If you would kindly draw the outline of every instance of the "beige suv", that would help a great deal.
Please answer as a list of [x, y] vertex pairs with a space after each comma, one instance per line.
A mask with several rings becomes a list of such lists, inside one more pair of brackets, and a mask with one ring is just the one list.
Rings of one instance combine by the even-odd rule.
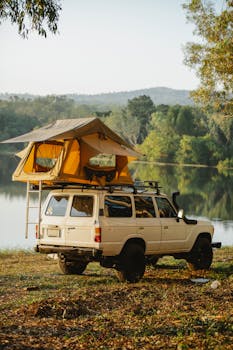
[[212, 246], [219, 247], [220, 243], [216, 244], [212, 243], [214, 228], [209, 222], [205, 221], [188, 220], [178, 208], [175, 198], [177, 194], [173, 194], [173, 201], [169, 200], [167, 196], [161, 193], [156, 182], [149, 182], [149, 184], [138, 187], [112, 188], [114, 187], [103, 188], [82, 186], [78, 188], [67, 188], [52, 190], [49, 194], [45, 203], [40, 226], [40, 232], [37, 232], [37, 242], [36, 251], [43, 253], [58, 253], [60, 269], [65, 273], [76, 274], [82, 274], [89, 262], [97, 261], [104, 267], [116, 269], [120, 281], [136, 282], [142, 278], [147, 264], [155, 265], [161, 256], [170, 255], [180, 259], [186, 259], [192, 269], [208, 269], [212, 262]]

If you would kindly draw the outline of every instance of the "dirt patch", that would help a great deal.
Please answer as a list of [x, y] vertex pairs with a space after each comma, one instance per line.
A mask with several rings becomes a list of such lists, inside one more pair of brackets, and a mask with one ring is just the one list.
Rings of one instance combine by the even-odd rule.
[[43, 300], [39, 302], [35, 302], [28, 307], [27, 310], [23, 309], [22, 312], [26, 312], [26, 314], [41, 318], [45, 318], [68, 319], [75, 319], [81, 316], [91, 315], [95, 313], [95, 311], [88, 308], [83, 301], [79, 300], [72, 300], [46, 299], [48, 300]]

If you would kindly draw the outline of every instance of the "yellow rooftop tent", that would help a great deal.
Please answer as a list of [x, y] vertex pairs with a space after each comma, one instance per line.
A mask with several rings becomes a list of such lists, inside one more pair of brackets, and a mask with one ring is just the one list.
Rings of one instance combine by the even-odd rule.
[[[133, 148], [119, 136], [110, 129], [97, 117], [87, 118], [58, 120], [46, 126], [34, 130], [26, 134], [4, 141], [2, 143], [8, 143], [29, 142], [28, 146], [23, 150], [17, 154], [21, 159], [20, 163], [13, 174], [13, 181], [29, 182], [36, 184], [40, 182], [49, 185], [54, 185], [64, 183], [76, 183], [96, 185], [117, 184], [132, 184], [133, 182], [127, 166], [129, 161], [138, 157], [139, 155]], [[91, 158], [98, 156], [100, 154], [109, 154], [115, 156], [115, 164], [111, 166], [94, 165], [90, 162]]]

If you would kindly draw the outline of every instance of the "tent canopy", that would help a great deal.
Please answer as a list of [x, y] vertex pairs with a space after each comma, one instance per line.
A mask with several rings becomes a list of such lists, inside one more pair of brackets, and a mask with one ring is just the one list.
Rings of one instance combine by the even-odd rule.
[[[130, 160], [139, 156], [139, 153], [134, 150], [133, 147], [116, 134], [97, 118], [89, 118], [58, 120], [50, 124], [20, 136], [2, 142], [7, 143], [30, 142], [28, 146], [22, 151], [18, 153], [21, 159], [19, 164], [13, 175], [13, 180], [18, 181], [31, 181], [35, 183], [39, 181], [43, 181], [50, 185], [59, 182], [68, 182], [96, 184], [119, 183], [125, 184], [132, 183], [132, 180], [127, 165]], [[90, 159], [100, 154], [110, 154], [115, 156], [115, 165], [110, 167], [91, 164]]]

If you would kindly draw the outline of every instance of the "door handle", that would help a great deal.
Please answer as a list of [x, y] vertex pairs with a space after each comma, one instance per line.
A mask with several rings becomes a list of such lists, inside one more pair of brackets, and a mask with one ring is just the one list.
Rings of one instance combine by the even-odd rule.
[[168, 229], [168, 226], [164, 226], [164, 229]]
[[75, 227], [69, 227], [68, 230], [75, 230]]

